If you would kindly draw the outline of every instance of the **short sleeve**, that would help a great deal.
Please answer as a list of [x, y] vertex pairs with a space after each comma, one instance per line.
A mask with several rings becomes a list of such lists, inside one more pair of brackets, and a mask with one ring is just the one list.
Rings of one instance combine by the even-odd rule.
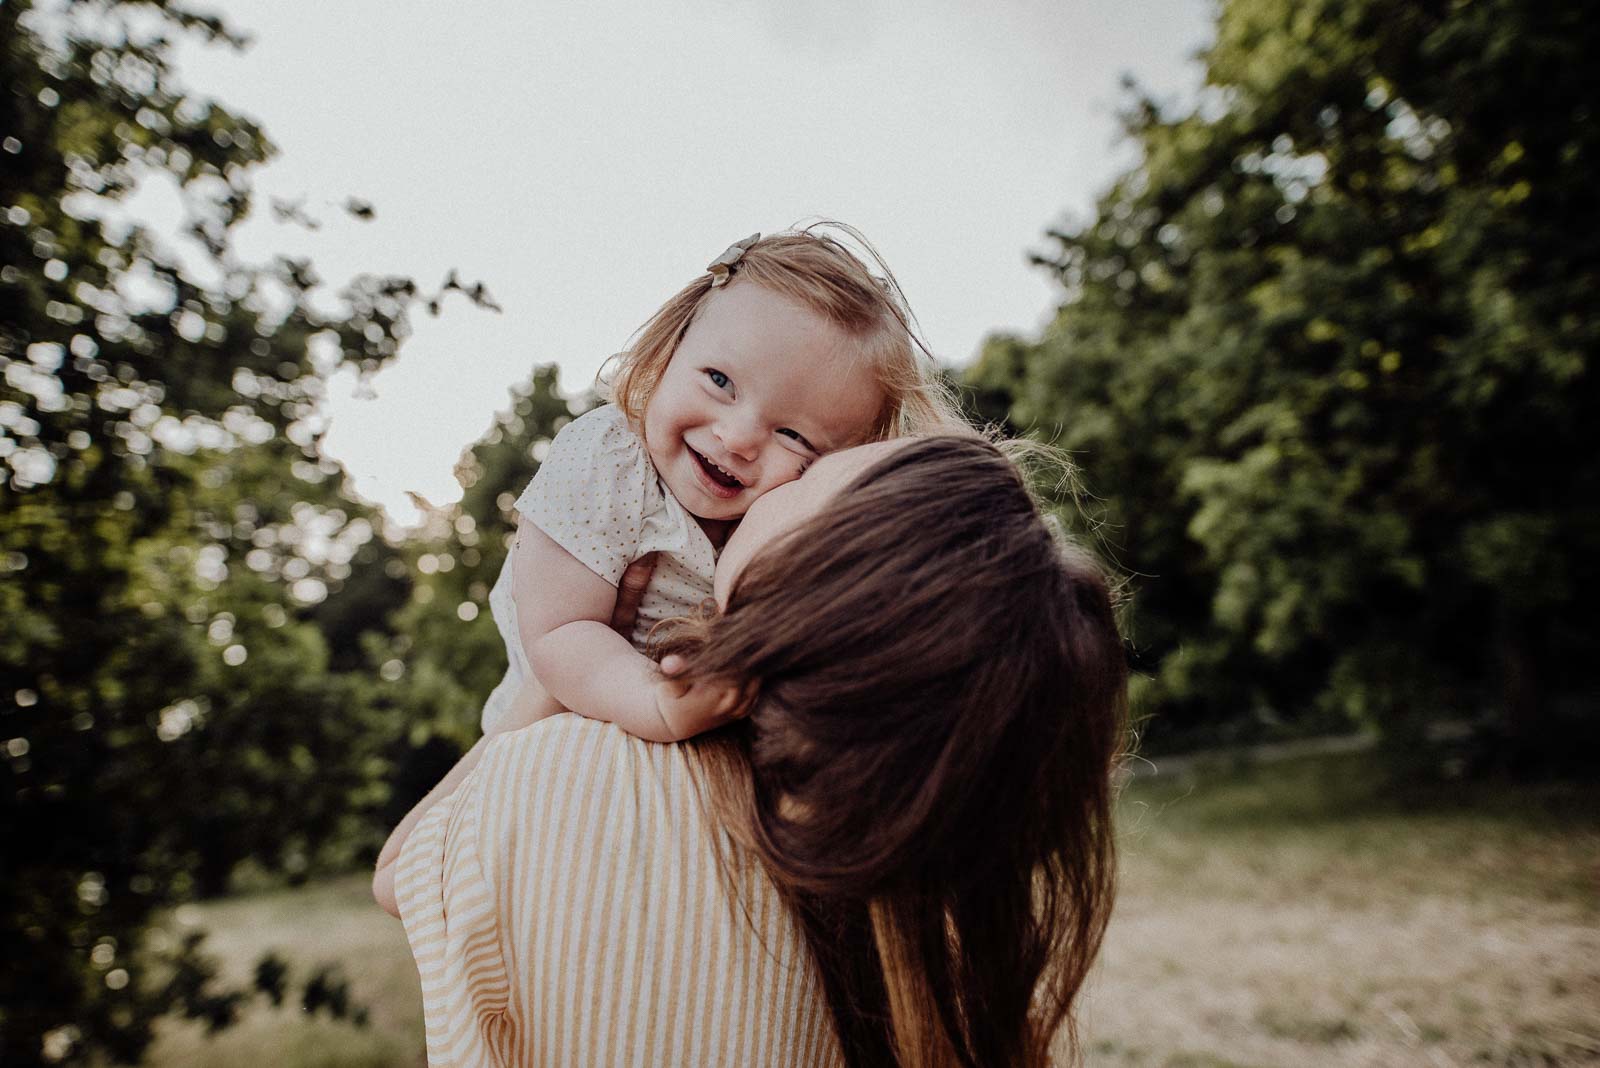
[[646, 515], [660, 511], [663, 496], [643, 442], [617, 407], [607, 404], [582, 415], [559, 431], [536, 475], [516, 503], [516, 509], [555, 542], [613, 586], [617, 584], [627, 565], [639, 555]]
[[454, 794], [435, 805], [415, 827], [397, 859], [395, 891], [398, 906], [421, 980], [429, 1068], [507, 1064], [511, 1038], [506, 1011], [510, 992], [492, 883], [480, 860], [481, 778], [475, 773], [465, 778]]

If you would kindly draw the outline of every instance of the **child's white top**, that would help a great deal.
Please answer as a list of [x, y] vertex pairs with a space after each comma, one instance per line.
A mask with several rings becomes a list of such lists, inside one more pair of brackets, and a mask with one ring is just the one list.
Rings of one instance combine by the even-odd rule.
[[[701, 526], [663, 485], [641, 439], [615, 404], [593, 409], [562, 428], [515, 508], [556, 543], [614, 587], [628, 564], [648, 552], [659, 552], [658, 562], [642, 599], [631, 641], [641, 652], [652, 627], [663, 620], [691, 615], [711, 596], [716, 554]], [[514, 600], [513, 552], [509, 552], [489, 598], [491, 612], [508, 650], [508, 673], [485, 702], [481, 726], [487, 733], [511, 705], [532, 672], [520, 639]]]

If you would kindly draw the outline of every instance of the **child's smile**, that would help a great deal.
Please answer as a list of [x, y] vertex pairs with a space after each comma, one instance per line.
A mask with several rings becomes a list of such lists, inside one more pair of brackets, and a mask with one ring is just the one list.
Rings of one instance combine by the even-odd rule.
[[697, 459], [709, 491], [715, 495], [731, 499], [738, 495], [744, 484], [739, 477], [714, 462], [709, 458], [690, 446], [690, 452]]

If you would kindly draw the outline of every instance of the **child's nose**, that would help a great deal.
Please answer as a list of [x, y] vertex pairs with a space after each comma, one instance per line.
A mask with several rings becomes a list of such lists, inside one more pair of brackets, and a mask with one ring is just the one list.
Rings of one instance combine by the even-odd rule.
[[718, 436], [725, 448], [742, 461], [752, 461], [758, 456], [765, 437], [765, 431], [755, 419], [728, 418], [720, 424], [717, 431]]

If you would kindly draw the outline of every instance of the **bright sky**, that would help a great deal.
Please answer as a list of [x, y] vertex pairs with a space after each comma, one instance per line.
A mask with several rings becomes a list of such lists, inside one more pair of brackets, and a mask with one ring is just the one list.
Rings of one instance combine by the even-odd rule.
[[[1045, 273], [1026, 264], [1026, 253], [1065, 212], [1082, 215], [1128, 157], [1115, 143], [1119, 77], [1128, 71], [1163, 97], [1189, 97], [1201, 76], [1192, 54], [1209, 39], [1211, 7], [1207, 0], [928, 0], [914, 5], [868, 0], [677, 0], [651, 4], [604, 0], [495, 0], [449, 5], [413, 0], [228, 0], [224, 13], [255, 40], [248, 51], [186, 48], [179, 64], [185, 84], [261, 121], [282, 154], [257, 176], [258, 214], [238, 242], [245, 255], [308, 254], [329, 284], [362, 272], [407, 274], [432, 287], [455, 267], [467, 281], [482, 279], [505, 312], [496, 316], [455, 299], [438, 320], [422, 315], [398, 359], [361, 394], [352, 376], [334, 380], [325, 448], [352, 472], [358, 489], [403, 523], [415, 520], [407, 489], [442, 504], [459, 498], [451, 467], [536, 364], [556, 361], [569, 394], [589, 387], [599, 366], [668, 297], [734, 240], [824, 214], [862, 228], [899, 277], [933, 350], [949, 363], [967, 363], [992, 331], [1036, 332], [1059, 296]], [[300, 200], [324, 225], [314, 234], [270, 221], [272, 196]], [[349, 194], [372, 201], [377, 221], [359, 224], [335, 208]]]

